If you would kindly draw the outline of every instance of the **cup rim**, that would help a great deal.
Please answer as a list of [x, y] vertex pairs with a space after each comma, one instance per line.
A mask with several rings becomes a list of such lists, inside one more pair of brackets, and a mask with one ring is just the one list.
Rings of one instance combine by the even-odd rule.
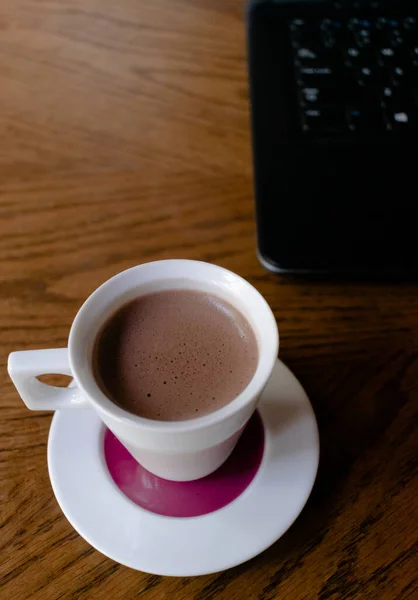
[[[107, 280], [97, 288], [84, 302], [78, 312], [71, 326], [68, 345], [70, 366], [74, 380], [82, 392], [99, 412], [103, 413], [110, 419], [126, 425], [137, 426], [150, 431], [165, 433], [181, 433], [201, 430], [224, 421], [236, 414], [256, 397], [260, 395], [269, 379], [278, 356], [279, 338], [277, 323], [270, 307], [259, 291], [249, 282], [235, 273], [218, 265], [201, 261], [186, 259], [167, 259], [139, 264], [120, 272]], [[123, 277], [144, 267], [148, 269], [165, 262], [167, 266], [176, 267], [193, 264], [213, 268], [221, 274], [233, 277], [252, 292], [259, 305], [258, 309], [263, 311], [271, 331], [271, 338], [269, 342], [271, 349], [268, 356], [264, 358], [264, 364], [261, 377], [259, 373], [260, 361], [252, 378], [242, 392], [226, 405], [205, 415], [185, 420], [175, 421], [160, 421], [139, 416], [129, 412], [112, 401], [101, 389], [92, 374], [95, 389], [93, 396], [85, 387], [76, 367], [73, 352], [74, 341], [77, 331], [86, 311], [90, 310], [96, 299]], [[259, 381], [254, 385], [257, 373]]]

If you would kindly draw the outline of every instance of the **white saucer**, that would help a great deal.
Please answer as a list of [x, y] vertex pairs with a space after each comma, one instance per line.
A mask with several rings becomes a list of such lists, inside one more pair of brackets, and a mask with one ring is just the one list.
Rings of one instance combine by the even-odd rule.
[[265, 432], [264, 452], [260, 467], [253, 480], [239, 497], [223, 508], [202, 516], [190, 517], [168, 517], [153, 513], [135, 504], [122, 493], [109, 474], [103, 451], [105, 427], [92, 409], [79, 409], [56, 411], [51, 426], [48, 444], [48, 462], [50, 478], [55, 495], [66, 517], [79, 534], [101, 553], [126, 566], [153, 574], [175, 576], [194, 576], [217, 572], [237, 565], [259, 554], [281, 537], [297, 518], [309, 497], [316, 475], [319, 459], [319, 438], [315, 416], [307, 395], [295, 377], [282, 362], [278, 361], [260, 402], [259, 409]]

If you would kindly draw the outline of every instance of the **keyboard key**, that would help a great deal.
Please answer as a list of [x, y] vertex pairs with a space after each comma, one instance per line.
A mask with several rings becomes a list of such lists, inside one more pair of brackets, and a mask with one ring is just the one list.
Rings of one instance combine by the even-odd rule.
[[410, 87], [401, 85], [403, 86], [387, 86], [382, 88], [380, 98], [383, 105], [389, 108], [396, 106], [408, 107], [412, 107], [414, 99], [413, 97], [413, 93]]
[[381, 69], [376, 66], [367, 66], [362, 67], [354, 67], [348, 71], [352, 86], [353, 85], [359, 85], [363, 86], [374, 85], [380, 80], [382, 76]]
[[349, 106], [366, 108], [374, 106], [378, 107], [379, 101], [376, 86], [372, 84], [366, 85], [361, 81], [353, 80], [348, 79], [345, 91], [345, 98], [346, 102]]
[[363, 28], [356, 31], [355, 30], [354, 37], [356, 45], [359, 49], [371, 46], [372, 41], [371, 34], [370, 30], [366, 29]]
[[333, 66], [338, 59], [338, 56], [328, 50], [318, 49], [312, 47], [302, 46], [294, 50], [294, 63], [296, 67], [301, 68], [305, 67], [307, 68], [329, 66]]
[[404, 42], [404, 30], [402, 22], [397, 19], [381, 18], [377, 20], [375, 33], [373, 42], [378, 46], [395, 48], [402, 45]]
[[326, 18], [322, 20], [320, 27], [321, 29], [321, 38], [323, 43], [325, 47], [330, 49], [335, 47], [337, 43], [342, 41], [342, 33], [344, 30], [342, 22], [339, 20]]
[[412, 87], [411, 92], [412, 92], [413, 102], [416, 108], [417, 111], [418, 107], [418, 78], [417, 80]]
[[320, 59], [320, 52], [316, 49], [312, 49], [304, 47], [299, 47], [296, 51], [295, 55], [297, 60], [304, 63], [309, 64]]
[[403, 23], [402, 23], [405, 30], [409, 30], [416, 31], [417, 27], [417, 19], [414, 17], [407, 17], [403, 19]]
[[331, 67], [325, 66], [316, 66], [314, 67], [304, 67], [300, 68], [297, 72], [297, 78], [301, 85], [311, 85], [313, 81], [318, 85], [326, 84], [329, 80], [334, 79], [335, 71]]
[[396, 65], [403, 64], [407, 58], [405, 54], [407, 49], [403, 48], [395, 48], [388, 46], [382, 47], [378, 50], [378, 61], [381, 66], [392, 66]]
[[297, 31], [304, 27], [306, 25], [306, 21], [304, 19], [296, 18], [291, 20], [289, 26], [292, 32], [293, 31]]
[[300, 97], [303, 105], [333, 105], [341, 102], [341, 92], [336, 86], [321, 86], [316, 85], [311, 87], [302, 87], [300, 93]]
[[290, 26], [290, 38], [292, 47], [296, 49], [305, 47], [317, 51], [325, 50], [321, 36], [321, 31], [318, 25], [311, 23], [300, 26]]
[[416, 112], [410, 109], [403, 109], [400, 108], [386, 112], [386, 116], [388, 129], [397, 132], [412, 132], [417, 129], [417, 125]]
[[366, 47], [370, 46], [372, 42], [374, 31], [374, 25], [371, 20], [355, 18], [351, 18], [348, 22], [347, 28], [350, 33], [351, 45], [360, 49]]
[[395, 66], [397, 67], [380, 67], [378, 71], [378, 76], [375, 81], [375, 85], [381, 89], [388, 88], [395, 90], [398, 88], [407, 88], [411, 86], [411, 80], [412, 74], [410, 68]]
[[394, 85], [400, 85], [406, 81], [408, 75], [407, 70], [404, 66], [391, 66], [387, 71], [388, 82], [389, 81]]
[[304, 132], [319, 133], [329, 134], [334, 133], [343, 133], [346, 131], [347, 127], [346, 119], [343, 111], [339, 109], [329, 108], [320, 108], [316, 109], [308, 109], [303, 112], [302, 117], [302, 126]]
[[418, 28], [416, 20], [412, 18], [404, 20], [403, 28], [402, 33], [403, 31], [404, 42], [406, 47], [409, 48], [416, 46], [418, 39]]
[[385, 125], [382, 114], [380, 110], [369, 110], [361, 108], [354, 108], [348, 111], [348, 121], [350, 130], [357, 133], [375, 133], [384, 132], [385, 128]]
[[376, 54], [374, 49], [370, 47], [359, 48], [355, 46], [350, 46], [345, 50], [344, 55], [344, 59], [346, 66], [351, 67], [356, 67], [369, 66], [375, 64], [376, 60]]
[[402, 27], [402, 32], [406, 43], [410, 43], [417, 39], [417, 35], [418, 27], [417, 19], [413, 17], [407, 17], [403, 20]]

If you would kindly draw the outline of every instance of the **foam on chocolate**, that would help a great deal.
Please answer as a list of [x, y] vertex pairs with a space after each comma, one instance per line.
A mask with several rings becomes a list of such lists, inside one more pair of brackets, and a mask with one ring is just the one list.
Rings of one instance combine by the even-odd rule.
[[254, 375], [258, 361], [258, 350], [255, 335], [245, 317], [227, 302], [213, 295], [193, 290], [167, 290], [142, 296], [122, 307], [105, 324], [96, 341], [94, 359], [96, 377], [103, 390], [113, 401], [132, 413], [151, 419], [170, 421], [185, 420], [207, 414], [226, 405], [242, 392]]

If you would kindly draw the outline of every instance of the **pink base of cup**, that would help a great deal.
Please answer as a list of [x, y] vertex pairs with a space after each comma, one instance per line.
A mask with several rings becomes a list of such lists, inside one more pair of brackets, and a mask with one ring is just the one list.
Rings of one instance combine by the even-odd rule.
[[199, 480], [187, 482], [173, 482], [155, 476], [140, 465], [110, 431], [106, 431], [104, 441], [104, 455], [111, 477], [122, 492], [132, 501], [144, 509], [160, 515], [172, 517], [191, 517], [204, 515], [215, 511], [227, 505], [240, 496], [252, 481], [260, 466], [264, 449], [264, 427], [257, 411], [249, 422], [231, 456], [217, 471]]

